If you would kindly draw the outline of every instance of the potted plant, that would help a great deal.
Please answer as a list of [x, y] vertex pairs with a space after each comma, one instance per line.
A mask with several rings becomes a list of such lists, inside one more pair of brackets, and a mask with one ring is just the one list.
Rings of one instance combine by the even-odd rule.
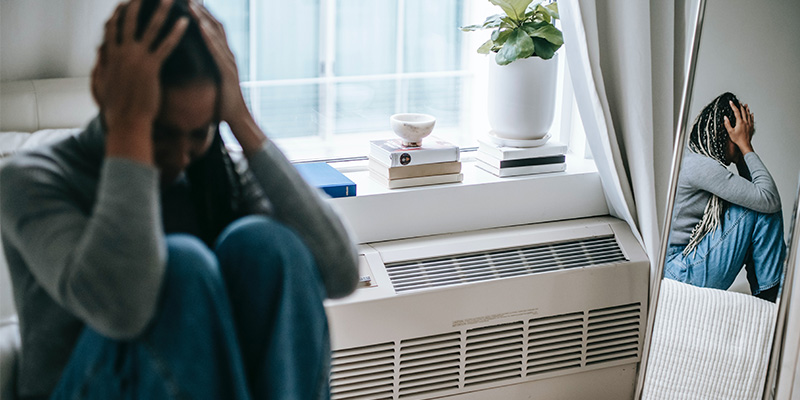
[[488, 118], [494, 135], [502, 139], [541, 144], [552, 123], [555, 109], [555, 95], [557, 71], [557, 59], [556, 52], [563, 44], [562, 32], [553, 24], [560, 17], [556, 1], [545, 5], [538, 1], [528, 0], [488, 0], [493, 4], [500, 7], [504, 13], [489, 16], [483, 24], [460, 27], [462, 31], [492, 30], [491, 38], [478, 48], [480, 54], [496, 53], [489, 69], [489, 85]]

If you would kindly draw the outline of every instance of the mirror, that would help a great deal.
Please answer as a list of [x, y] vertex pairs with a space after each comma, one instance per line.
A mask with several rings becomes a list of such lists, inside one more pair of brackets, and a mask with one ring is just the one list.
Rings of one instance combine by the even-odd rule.
[[[800, 47], [794, 43], [799, 33], [800, 3], [790, 0], [770, 1], [753, 8], [753, 3], [742, 0], [701, 0], [687, 10], [696, 11], [692, 48], [684, 90], [673, 161], [672, 176], [659, 260], [655, 260], [657, 276], [663, 280], [654, 282], [644, 349], [637, 388], [637, 398], [647, 398], [646, 382], [658, 381], [665, 391], [663, 369], [676, 367], [658, 356], [658, 351], [692, 351], [679, 355], [691, 367], [691, 361], [716, 351], [736, 361], [726, 370], [704, 369], [683, 383], [688, 385], [713, 382], [719, 374], [752, 375], [740, 392], [751, 393], [741, 398], [760, 398], [771, 391], [772, 379], [766, 379], [767, 366], [776, 364], [770, 357], [778, 305], [755, 299], [753, 295], [775, 301], [779, 296], [784, 270], [787, 238], [800, 168], [800, 78]], [[735, 100], [748, 105], [755, 128], [751, 153], [746, 138], [741, 136], [747, 125], [747, 108], [737, 118], [727, 100]], [[705, 333], [722, 328], [726, 340], [741, 340], [733, 344], [703, 343], [709, 336], [689, 337], [691, 329]], [[708, 308], [696, 308], [703, 300], [732, 312], [728, 321], [721, 310], [708, 314], [705, 321], [696, 321]], [[723, 121], [726, 115], [732, 123], [736, 140], [732, 141]], [[746, 295], [724, 295], [720, 290], [742, 292]], [[685, 394], [696, 388], [671, 388]], [[747, 351], [759, 354], [755, 359], [748, 358]], [[742, 323], [745, 312], [752, 321]]]

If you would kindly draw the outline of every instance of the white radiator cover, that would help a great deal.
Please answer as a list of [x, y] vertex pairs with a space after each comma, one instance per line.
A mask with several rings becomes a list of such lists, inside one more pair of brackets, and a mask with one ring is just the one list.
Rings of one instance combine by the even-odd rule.
[[361, 246], [362, 270], [371, 276], [373, 286], [360, 288], [350, 298], [325, 303], [331, 331], [333, 355], [331, 381], [332, 398], [341, 400], [362, 399], [485, 398], [608, 399], [631, 398], [644, 334], [650, 262], [624, 222], [612, 218], [602, 217], [366, 244]]

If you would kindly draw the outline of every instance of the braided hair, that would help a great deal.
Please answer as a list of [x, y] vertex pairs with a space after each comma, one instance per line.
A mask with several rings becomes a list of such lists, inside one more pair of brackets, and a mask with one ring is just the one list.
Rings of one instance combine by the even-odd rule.
[[[739, 107], [739, 102], [734, 94], [727, 92], [719, 96], [704, 108], [694, 121], [690, 135], [688, 147], [693, 152], [714, 159], [726, 168], [726, 148], [730, 139], [724, 123], [724, 117], [728, 117], [731, 126], [735, 126], [736, 120], [729, 102], [733, 102], [735, 107]], [[692, 230], [689, 242], [682, 254], [687, 255], [694, 250], [701, 240], [709, 233], [713, 232], [720, 224], [725, 205], [725, 201], [712, 194], [705, 208], [702, 218]]]

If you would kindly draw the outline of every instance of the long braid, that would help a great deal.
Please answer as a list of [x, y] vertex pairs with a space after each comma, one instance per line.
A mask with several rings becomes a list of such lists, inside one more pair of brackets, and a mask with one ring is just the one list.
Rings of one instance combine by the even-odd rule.
[[[735, 107], [739, 106], [738, 99], [731, 93], [724, 93], [707, 105], [694, 121], [689, 140], [689, 149], [696, 153], [714, 159], [725, 167], [725, 151], [729, 138], [727, 131], [724, 125], [724, 117], [727, 116], [732, 126], [735, 126], [736, 120], [728, 102], [733, 100]], [[717, 196], [712, 194], [704, 210], [703, 217], [692, 230], [689, 242], [682, 253], [686, 256], [690, 254], [705, 236], [721, 225], [721, 220], [725, 205], [724, 201]]]

